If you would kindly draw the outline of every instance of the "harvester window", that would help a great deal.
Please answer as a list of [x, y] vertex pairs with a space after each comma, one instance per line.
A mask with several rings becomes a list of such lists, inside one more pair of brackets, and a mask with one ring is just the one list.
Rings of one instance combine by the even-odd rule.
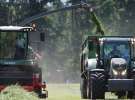
[[[0, 32], [0, 58], [4, 59], [9, 58], [7, 59], [12, 58], [18, 58], [21, 57], [19, 56], [24, 57], [25, 54], [27, 49], [27, 33], [25, 32], [26, 33], [20, 32], [16, 32], [6, 31], [8, 32], [4, 31], [6, 32]], [[20, 39], [22, 42], [22, 43], [18, 40]], [[20, 49], [20, 54], [18, 53], [19, 51]]]
[[24, 37], [24, 34], [20, 34], [16, 36], [16, 40], [15, 49], [15, 57], [16, 59], [23, 58], [24, 58], [25, 54], [26, 46], [27, 42], [26, 44], [26, 37]]

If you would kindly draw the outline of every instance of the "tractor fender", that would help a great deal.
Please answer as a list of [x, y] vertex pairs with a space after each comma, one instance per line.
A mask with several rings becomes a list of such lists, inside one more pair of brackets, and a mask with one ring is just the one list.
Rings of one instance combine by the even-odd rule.
[[85, 68], [88, 70], [95, 69], [97, 65], [97, 59], [95, 58], [91, 58], [93, 59], [87, 59], [86, 64], [87, 67]]

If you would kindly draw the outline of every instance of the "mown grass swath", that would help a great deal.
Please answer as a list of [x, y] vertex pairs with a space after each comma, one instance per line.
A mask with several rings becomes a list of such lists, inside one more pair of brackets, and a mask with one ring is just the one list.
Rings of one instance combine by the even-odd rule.
[[12, 85], [10, 86], [9, 86], [3, 90], [0, 94], [0, 100], [39, 100], [37, 95], [33, 92], [27, 92], [26, 90], [22, 89], [23, 88], [17, 85]]

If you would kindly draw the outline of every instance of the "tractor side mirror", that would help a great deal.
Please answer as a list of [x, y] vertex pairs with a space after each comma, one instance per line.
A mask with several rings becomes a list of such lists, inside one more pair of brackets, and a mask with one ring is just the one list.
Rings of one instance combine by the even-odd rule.
[[40, 41], [44, 42], [45, 40], [45, 33], [41, 32], [40, 35]]

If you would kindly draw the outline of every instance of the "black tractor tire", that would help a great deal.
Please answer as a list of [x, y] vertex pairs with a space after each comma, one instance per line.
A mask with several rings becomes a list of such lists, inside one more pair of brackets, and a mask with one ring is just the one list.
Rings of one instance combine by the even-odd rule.
[[40, 97], [41, 91], [41, 89], [36, 89], [35, 92], [36, 93], [38, 97]]
[[87, 79], [81, 78], [80, 86], [81, 94], [81, 98], [83, 99], [87, 99]]
[[127, 98], [130, 99], [135, 99], [135, 92], [133, 91], [128, 91]]
[[96, 73], [92, 73], [91, 72], [89, 81], [88, 86], [89, 84], [88, 97], [90, 99], [104, 99], [105, 97], [105, 75], [103, 73], [95, 72]]
[[35, 92], [39, 98], [47, 98], [48, 97], [48, 93], [46, 94], [42, 94], [42, 93], [41, 89], [37, 89], [36, 91], [35, 89]]
[[87, 95], [88, 99], [91, 99], [91, 84], [90, 73], [88, 73], [88, 77], [87, 88]]
[[121, 91], [117, 93], [118, 99], [123, 99], [123, 98], [126, 94], [126, 92], [122, 91]]
[[38, 97], [42, 98], [46, 98], [49, 97], [45, 94], [42, 94]]

